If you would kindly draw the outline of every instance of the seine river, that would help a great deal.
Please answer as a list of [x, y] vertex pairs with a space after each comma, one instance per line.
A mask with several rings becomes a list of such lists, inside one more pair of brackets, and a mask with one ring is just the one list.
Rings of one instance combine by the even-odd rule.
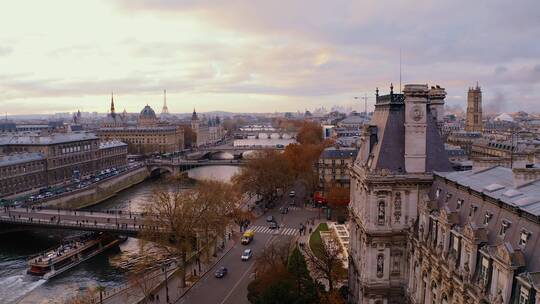
[[[62, 303], [80, 291], [90, 287], [101, 285], [107, 288], [113, 288], [125, 282], [125, 273], [138, 249], [138, 239], [130, 238], [118, 248], [99, 255], [66, 272], [48, 281], [40, 280], [25, 274], [26, 268], [26, 259], [48, 248], [58, 245], [63, 237], [73, 232], [50, 230], [40, 230], [38, 231], [25, 231], [0, 235], [0, 303]], [[137, 211], [141, 209], [144, 203], [150, 200], [154, 189], [166, 181], [162, 178], [148, 180], [122, 192], [116, 196], [91, 208], [95, 210], [116, 209]], [[227, 182], [238, 171], [240, 167], [228, 166], [211, 166], [193, 169], [189, 171], [189, 176], [195, 179], [215, 179]]]

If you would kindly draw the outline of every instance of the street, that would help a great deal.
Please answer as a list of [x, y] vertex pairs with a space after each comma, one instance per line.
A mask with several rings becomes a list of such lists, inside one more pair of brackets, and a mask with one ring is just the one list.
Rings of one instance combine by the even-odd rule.
[[[269, 210], [262, 216], [252, 222], [249, 228], [256, 231], [253, 241], [248, 245], [242, 245], [238, 242], [216, 265], [201, 278], [199, 282], [176, 303], [189, 304], [207, 303], [226, 304], [237, 304], [250, 303], [247, 299], [247, 286], [253, 278], [254, 266], [257, 254], [274, 242], [290, 242], [295, 240], [299, 234], [300, 223], [306, 224], [307, 220], [318, 216], [318, 212], [309, 208], [304, 208], [305, 194], [300, 187], [295, 187], [296, 195], [295, 199], [296, 206], [289, 206], [291, 199], [286, 192], [273, 209]], [[281, 228], [275, 230], [266, 229], [269, 225], [265, 218], [270, 215], [274, 216]], [[215, 271], [222, 266], [228, 267], [228, 274], [223, 278], [219, 279], [214, 277]], [[242, 261], [241, 257], [243, 250], [249, 248], [253, 250], [253, 257], [247, 261]], [[282, 206], [288, 206], [290, 211], [286, 214], [281, 214], [279, 208]]]

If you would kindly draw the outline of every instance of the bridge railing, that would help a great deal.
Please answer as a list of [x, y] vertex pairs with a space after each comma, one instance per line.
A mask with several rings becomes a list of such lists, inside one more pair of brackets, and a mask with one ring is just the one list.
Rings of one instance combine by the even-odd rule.
[[0, 216], [0, 222], [12, 224], [30, 225], [41, 226], [56, 228], [71, 228], [74, 230], [82, 230], [101, 231], [125, 233], [138, 233], [141, 229], [138, 224], [134, 226], [129, 224], [122, 225], [120, 224], [118, 225], [110, 223], [105, 223], [89, 224], [79, 221], [78, 223], [68, 222], [65, 220], [60, 222], [47, 220], [44, 219], [18, 218]]

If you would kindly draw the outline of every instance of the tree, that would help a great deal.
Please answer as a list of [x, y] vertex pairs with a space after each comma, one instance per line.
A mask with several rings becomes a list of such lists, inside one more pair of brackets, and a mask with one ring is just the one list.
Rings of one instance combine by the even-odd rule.
[[305, 253], [310, 264], [311, 265], [317, 279], [322, 279], [328, 281], [329, 291], [333, 291], [337, 283], [346, 277], [347, 273], [343, 265], [342, 256], [342, 248], [335, 235], [331, 234], [330, 236], [322, 241], [320, 245], [312, 247], [311, 250], [306, 250]]
[[327, 187], [326, 196], [327, 201], [330, 206], [336, 208], [343, 207], [347, 207], [348, 204], [350, 199], [350, 188], [348, 187], [341, 187], [338, 185], [334, 183], [332, 183]]
[[318, 299], [318, 294], [317, 287], [310, 275], [305, 258], [297, 247], [295, 247], [292, 252], [289, 258], [288, 262], [287, 269], [294, 283], [296, 290], [301, 297], [297, 303], [316, 303]]
[[319, 158], [325, 146], [321, 144], [289, 144], [285, 149], [284, 153], [283, 153], [294, 179], [302, 183], [306, 188], [309, 193], [314, 192], [318, 184], [318, 176], [316, 168]]
[[323, 130], [321, 126], [317, 123], [312, 122], [304, 121], [298, 133], [297, 137], [297, 141], [301, 144], [314, 144], [316, 145], [322, 143], [323, 139]]
[[247, 160], [246, 165], [241, 169], [240, 173], [233, 177], [233, 181], [241, 192], [251, 195], [260, 195], [265, 202], [273, 199], [278, 188], [284, 188], [292, 183], [292, 177], [284, 155], [274, 150], [266, 150], [257, 152], [262, 156]]
[[197, 135], [189, 125], [186, 125], [182, 126], [184, 133], [184, 145], [187, 147], [192, 147], [196, 146], [197, 139]]
[[215, 181], [201, 181], [194, 189], [186, 190], [162, 188], [156, 190], [151, 201], [144, 206], [144, 225], [140, 235], [142, 239], [151, 242], [172, 257], [178, 260], [181, 282], [181, 286], [185, 287], [185, 271], [188, 258], [201, 253], [206, 256], [215, 249], [215, 245], [218, 239], [224, 236], [224, 230], [230, 222], [232, 214], [237, 206], [238, 200], [232, 185], [222, 183]]

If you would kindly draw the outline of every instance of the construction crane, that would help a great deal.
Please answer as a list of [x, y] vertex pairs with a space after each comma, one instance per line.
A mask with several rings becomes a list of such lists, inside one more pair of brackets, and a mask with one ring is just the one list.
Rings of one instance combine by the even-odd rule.
[[366, 92], [363, 97], [359, 97], [355, 96], [354, 98], [355, 100], [362, 99], [364, 102], [364, 112], [367, 118], [367, 103], [368, 99], [374, 98], [372, 97], [368, 97]]

